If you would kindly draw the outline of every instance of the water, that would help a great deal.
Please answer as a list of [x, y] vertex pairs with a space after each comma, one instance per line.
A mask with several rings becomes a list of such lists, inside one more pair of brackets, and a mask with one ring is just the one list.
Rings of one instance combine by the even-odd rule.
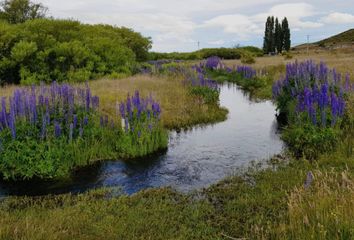
[[0, 196], [17, 195], [33, 195], [54, 194], [70, 192], [76, 193], [99, 187], [105, 187], [120, 186], [124, 192], [130, 194], [146, 188], [169, 186], [184, 192], [208, 186], [222, 179], [231, 174], [238, 168], [247, 166], [251, 161], [265, 159], [282, 151], [283, 144], [277, 133], [277, 125], [275, 117], [275, 107], [270, 101], [260, 102], [252, 102], [243, 91], [232, 85], [225, 85], [221, 87], [220, 101], [221, 105], [229, 109], [228, 119], [224, 122], [204, 127], [195, 128], [191, 131], [178, 133], [171, 133], [169, 147], [166, 152], [133, 162], [113, 161], [106, 161], [80, 170], [74, 173], [72, 179], [65, 182], [56, 183], [50, 182], [0, 183]]

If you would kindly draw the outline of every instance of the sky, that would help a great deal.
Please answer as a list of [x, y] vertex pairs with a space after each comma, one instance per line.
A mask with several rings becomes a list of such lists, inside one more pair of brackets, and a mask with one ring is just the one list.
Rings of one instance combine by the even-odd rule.
[[169, 52], [177, 51], [184, 52], [198, 50], [198, 41], [200, 48], [213, 47], [229, 47], [251, 45], [261, 47], [263, 42], [264, 27], [267, 16], [271, 15], [282, 19], [285, 15], [288, 19], [291, 31], [291, 38], [293, 46], [306, 42], [308, 34], [310, 42], [314, 42], [349, 29], [354, 28], [354, 0], [313, 0], [305, 1], [253, 0], [120, 0], [35, 0], [39, 1], [49, 8], [49, 15], [58, 18], [68, 18], [91, 24], [97, 24], [101, 23], [127, 27], [142, 33], [145, 37], [151, 37], [153, 42], [152, 51]]

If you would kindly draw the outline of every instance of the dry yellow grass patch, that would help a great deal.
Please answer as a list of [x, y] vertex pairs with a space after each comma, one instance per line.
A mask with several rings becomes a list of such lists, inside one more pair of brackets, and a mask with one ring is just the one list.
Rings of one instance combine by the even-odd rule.
[[225, 119], [227, 113], [225, 109], [221, 109], [216, 106], [211, 106], [203, 104], [194, 96], [190, 95], [189, 90], [183, 84], [183, 79], [175, 77], [142, 75], [137, 75], [132, 77], [116, 80], [108, 79], [104, 79], [88, 82], [94, 94], [99, 96], [101, 101], [100, 105], [102, 111], [112, 116], [116, 115], [116, 103], [126, 99], [128, 93], [132, 94], [137, 90], [140, 92], [141, 96], [148, 96], [151, 94], [153, 98], [160, 102], [162, 110], [162, 120], [164, 125], [168, 128], [180, 128], [202, 123], [219, 121]]
[[[338, 72], [345, 74], [345, 73], [349, 73], [351, 75], [351, 79], [354, 83], [354, 52], [333, 51], [319, 52], [313, 51], [308, 54], [305, 53], [295, 54], [292, 59], [286, 59], [282, 56], [269, 56], [256, 58], [256, 62], [257, 63], [250, 65], [256, 69], [263, 69], [276, 68], [279, 70], [279, 74], [275, 74], [275, 80], [277, 80], [281, 73], [281, 70], [285, 71], [285, 64], [296, 61], [303, 61], [311, 59], [317, 62], [325, 62], [328, 66], [332, 68], [336, 68]], [[229, 66], [238, 65], [243, 65], [240, 60], [228, 60], [224, 62]]]
[[[90, 81], [89, 84], [93, 94], [100, 97], [100, 110], [111, 117], [116, 117], [117, 110], [116, 107], [117, 103], [125, 100], [128, 94], [133, 94], [137, 89], [140, 93], [144, 97], [151, 95], [161, 104], [162, 112], [162, 121], [165, 127], [172, 129], [186, 128], [197, 124], [210, 123], [224, 120], [227, 115], [227, 110], [215, 105], [208, 105], [204, 104], [196, 97], [190, 94], [188, 88], [184, 86], [182, 78], [164, 76], [136, 75], [128, 78], [118, 79], [103, 79]], [[9, 97], [18, 86], [11, 85], [0, 88], [0, 96]]]

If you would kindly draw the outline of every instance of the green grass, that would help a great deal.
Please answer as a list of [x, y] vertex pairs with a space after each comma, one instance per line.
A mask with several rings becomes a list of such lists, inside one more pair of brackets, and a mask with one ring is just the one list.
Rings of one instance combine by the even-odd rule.
[[[145, 190], [131, 196], [115, 196], [116, 189], [98, 189], [79, 195], [71, 195], [49, 196], [33, 198], [29, 197], [11, 197], [0, 202], [0, 239], [200, 239], [340, 239], [354, 239], [354, 183], [353, 126], [348, 125], [347, 133], [332, 152], [320, 154], [315, 160], [296, 159], [289, 153], [282, 156], [276, 156], [269, 160], [268, 167], [254, 165], [244, 172], [226, 179], [206, 189], [186, 194], [179, 193], [167, 188]], [[309, 172], [314, 176], [309, 188], [304, 189], [304, 183]], [[348, 108], [349, 119], [353, 119], [354, 111], [352, 103]]]
[[[323, 156], [316, 162], [287, 160], [289, 164], [281, 158], [273, 158], [273, 166], [277, 166], [276, 171], [271, 168], [264, 169], [250, 168], [245, 174], [228, 178], [205, 190], [188, 194], [181, 194], [167, 188], [142, 191], [132, 196], [111, 197], [112, 191], [107, 189], [95, 190], [88, 193], [76, 196], [71, 195], [49, 196], [37, 198], [15, 197], [4, 200], [0, 205], [0, 239], [168, 239], [230, 239], [235, 238], [258, 239], [352, 239], [354, 235], [353, 229], [354, 225], [350, 220], [354, 217], [353, 205], [354, 189], [353, 175], [354, 157], [348, 158], [337, 153]], [[314, 180], [309, 189], [305, 190], [303, 184], [309, 171], [314, 172]]]
[[267, 100], [272, 98], [272, 86], [274, 81], [271, 74], [263, 76], [257, 76], [252, 79], [243, 78], [240, 74], [234, 73], [228, 73], [223, 70], [209, 71], [208, 72], [208, 76], [219, 83], [223, 83], [227, 82], [236, 84], [244, 90], [250, 93], [250, 96], [255, 99], [262, 100]]

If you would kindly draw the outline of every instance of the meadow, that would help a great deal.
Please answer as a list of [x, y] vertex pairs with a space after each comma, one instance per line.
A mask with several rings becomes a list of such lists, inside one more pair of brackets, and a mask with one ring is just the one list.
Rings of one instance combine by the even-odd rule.
[[[345, 116], [332, 108], [339, 105], [340, 93], [335, 84], [329, 88], [323, 87], [323, 96], [333, 96], [330, 101], [326, 100], [323, 108], [327, 114], [324, 129], [339, 129], [336, 143], [330, 147], [313, 154], [305, 149], [302, 155], [291, 149], [280, 156], [274, 156], [263, 166], [250, 166], [246, 172], [230, 177], [208, 188], [186, 194], [179, 193], [169, 188], [145, 190], [131, 196], [114, 196], [114, 189], [100, 189], [77, 195], [66, 194], [57, 196], [31, 197], [12, 197], [2, 200], [0, 207], [0, 239], [98, 239], [105, 235], [105, 239], [262, 239], [351, 239], [354, 235], [353, 216], [354, 179], [353, 134], [354, 112], [353, 93], [346, 94]], [[110, 115], [114, 114], [116, 103], [122, 101], [128, 93], [137, 90], [144, 96], [152, 93], [154, 98], [161, 103], [162, 114], [161, 119], [163, 126], [170, 129], [185, 127], [220, 120], [226, 116], [226, 110], [219, 108], [217, 104], [206, 104], [203, 95], [195, 95], [182, 84], [183, 79], [162, 74], [150, 76], [145, 74], [116, 80], [106, 79], [89, 82], [93, 94], [100, 97], [101, 112]], [[353, 73], [354, 59], [348, 53], [338, 53], [305, 54], [295, 55], [290, 60], [280, 56], [258, 58], [250, 70], [244, 67], [236, 70], [235, 79], [224, 73], [208, 72], [220, 77], [219, 81], [228, 81], [232, 79], [247, 91], [252, 91], [255, 98], [266, 99], [272, 98], [273, 85], [285, 72], [285, 64], [292, 63], [289, 68], [297, 68], [294, 62], [312, 59], [317, 63], [321, 60], [327, 63], [330, 68], [335, 67], [344, 77], [346, 72]], [[300, 123], [291, 118], [291, 114], [287, 114], [287, 126], [304, 128], [302, 124], [311, 124], [317, 128], [317, 121], [322, 121], [320, 110], [316, 116], [316, 125], [311, 117], [312, 109], [322, 109], [320, 104], [311, 99], [312, 104], [297, 112]], [[294, 97], [279, 106], [279, 110], [290, 113], [294, 112], [293, 104], [299, 104]], [[304, 99], [312, 83], [298, 89], [299, 99]], [[263, 79], [254, 78], [252, 69], [257, 72], [264, 71], [268, 75]], [[237, 60], [225, 61], [227, 67], [232, 68], [235, 64], [242, 65]], [[246, 76], [258, 83], [249, 87], [248, 82], [242, 80]], [[5, 95], [12, 91], [13, 86], [1, 89], [1, 95]], [[333, 123], [334, 116], [344, 120]], [[275, 94], [275, 101], [279, 104], [279, 94]], [[280, 88], [286, 91], [286, 84], [281, 84]], [[295, 80], [298, 75], [291, 75]]]

